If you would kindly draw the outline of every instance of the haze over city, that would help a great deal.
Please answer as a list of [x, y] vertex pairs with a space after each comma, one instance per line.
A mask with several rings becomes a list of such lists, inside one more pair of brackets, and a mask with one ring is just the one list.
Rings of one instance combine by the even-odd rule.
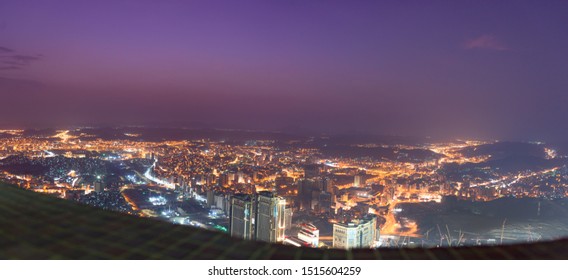
[[567, 139], [568, 41], [566, 12], [568, 3], [564, 1], [434, 2], [408, 1], [288, 1], [279, 3], [262, 1], [166, 1], [100, 1], [87, 3], [74, 1], [2, 1], [0, 5], [0, 126], [7, 128], [96, 124], [131, 125], [199, 125], [212, 127], [338, 133], [355, 132], [362, 133], [557, 141]]

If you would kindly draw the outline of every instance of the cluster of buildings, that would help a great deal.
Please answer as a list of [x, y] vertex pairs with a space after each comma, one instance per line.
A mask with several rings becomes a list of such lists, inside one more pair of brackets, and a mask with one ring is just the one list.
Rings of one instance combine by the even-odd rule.
[[[229, 205], [229, 233], [233, 237], [249, 240], [286, 244], [295, 246], [314, 247], [320, 247], [320, 231], [316, 226], [310, 223], [302, 223], [298, 225], [299, 229], [295, 236], [289, 234], [292, 224], [293, 210], [288, 207], [285, 199], [272, 192], [262, 191], [256, 194], [235, 194], [230, 196]], [[370, 214], [346, 223], [333, 223], [332, 247], [341, 249], [368, 248], [375, 247], [379, 236], [379, 230], [376, 216]]]
[[[461, 167], [465, 164], [473, 164], [485, 161], [487, 157], [470, 157], [460, 152], [465, 147], [473, 147], [482, 143], [440, 144], [428, 146], [354, 146], [354, 150], [379, 148], [393, 151], [393, 157], [386, 159], [369, 156], [336, 157], [327, 155], [311, 144], [304, 147], [295, 140], [280, 146], [273, 141], [244, 141], [204, 140], [162, 141], [104, 140], [75, 135], [62, 131], [50, 138], [40, 137], [25, 137], [22, 131], [6, 131], [12, 137], [0, 138], [0, 179], [29, 189], [83, 202], [103, 208], [127, 211], [121, 187], [149, 184], [163, 186], [185, 199], [199, 195], [215, 218], [228, 220], [228, 234], [237, 238], [312, 247], [326, 246], [345, 249], [373, 247], [386, 220], [392, 221], [393, 204], [402, 203], [440, 202], [443, 196], [455, 196], [463, 199], [485, 201], [507, 196], [522, 197], [564, 197], [568, 195], [568, 168], [560, 167], [536, 172], [526, 171], [504, 175], [490, 168], [464, 172]], [[420, 157], [408, 153], [418, 150], [436, 153], [436, 158]], [[157, 200], [152, 202], [157, 207], [167, 206]], [[103, 175], [104, 181], [97, 179], [97, 175]], [[124, 134], [128, 138], [137, 136]], [[556, 156], [551, 150], [548, 155]], [[397, 228], [391, 224], [388, 228]]]

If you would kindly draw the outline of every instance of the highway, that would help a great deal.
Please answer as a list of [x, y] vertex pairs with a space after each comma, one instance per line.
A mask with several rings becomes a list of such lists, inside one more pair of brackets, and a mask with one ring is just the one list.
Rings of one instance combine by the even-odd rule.
[[144, 174], [144, 177], [149, 180], [159, 185], [164, 186], [170, 189], [175, 189], [175, 185], [174, 184], [161, 179], [156, 177], [151, 174], [151, 170], [156, 166], [157, 160], [154, 161], [154, 162], [147, 170]]

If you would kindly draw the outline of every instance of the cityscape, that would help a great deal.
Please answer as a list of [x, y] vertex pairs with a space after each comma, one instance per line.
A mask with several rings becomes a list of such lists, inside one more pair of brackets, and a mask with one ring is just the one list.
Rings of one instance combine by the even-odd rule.
[[512, 142], [465, 140], [440, 140], [399, 137], [322, 135], [306, 136], [274, 132], [207, 129], [186, 129], [138, 127], [97, 128], [84, 127], [64, 130], [0, 130], [0, 180], [36, 192], [112, 211], [225, 233], [236, 238], [306, 247], [348, 249], [361, 248], [432, 247], [510, 244], [562, 238], [567, 231], [568, 157], [554, 147], [540, 142]]
[[[568, 1], [499, 1], [281, 0], [183, 0], [150, 1], [0, 0], [0, 259], [127, 260], [197, 260], [190, 265], [117, 267], [123, 273], [71, 264], [10, 267], [17, 279], [52, 269], [58, 277], [117, 275], [140, 279], [186, 275], [219, 278], [254, 271], [266, 276], [327, 276], [331, 275], [399, 277], [434, 271], [430, 276], [456, 277], [474, 266], [448, 266], [460, 271], [446, 273], [446, 264], [417, 266], [413, 269], [342, 260], [568, 259]], [[552, 272], [563, 267], [551, 264], [546, 267], [496, 265], [503, 271], [520, 273], [522, 277], [543, 277], [526, 273]], [[265, 260], [297, 260], [293, 263], [274, 263], [261, 268]], [[476, 273], [494, 273], [492, 269], [477, 269]], [[222, 261], [256, 260], [252, 263]]]

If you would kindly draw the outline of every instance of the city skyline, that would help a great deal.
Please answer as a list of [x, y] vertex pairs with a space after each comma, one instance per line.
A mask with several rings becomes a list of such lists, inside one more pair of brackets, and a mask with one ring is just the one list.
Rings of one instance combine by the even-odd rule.
[[200, 2], [106, 1], [79, 3], [72, 1], [3, 1], [0, 5], [0, 90], [2, 105], [0, 127], [40, 127], [78, 125], [201, 125], [210, 127], [336, 133], [361, 133], [462, 138], [567, 141], [567, 65], [566, 2], [505, 1], [497, 3], [366, 1], [347, 2], [337, 1], [288, 1], [284, 3], [215, 1]]
[[[493, 264], [478, 270], [468, 262], [448, 266], [445, 260], [568, 260], [568, 1], [504, 0], [500, 1], [342, 0], [119, 0], [0, 0], [0, 260], [10, 260], [7, 278], [57, 277], [63, 279], [86, 275], [90, 278], [127, 277], [143, 280], [184, 275], [197, 279], [252, 275], [273, 278], [314, 276], [387, 277], [454, 278], [460, 275], [527, 277], [562, 274], [556, 262], [539, 262], [538, 266]], [[108, 262], [99, 269], [81, 260], [177, 260], [141, 265], [131, 262]], [[381, 266], [383, 260], [439, 260], [425, 265], [418, 262]], [[53, 260], [40, 265], [12, 260]]]
[[568, 150], [556, 148], [547, 143], [458, 140], [436, 142], [396, 138], [387, 140], [321, 136], [317, 137], [287, 136], [238, 131], [216, 131], [212, 134], [196, 130], [159, 130], [140, 127], [116, 129], [84, 128], [55, 131], [0, 130], [0, 181], [8, 188], [17, 186], [25, 190], [125, 214], [221, 233], [232, 239], [283, 244], [300, 247], [348, 249], [365, 248], [382, 249], [406, 246], [422, 248], [486, 245], [501, 245], [564, 238], [568, 231], [566, 198], [568, 194]]

